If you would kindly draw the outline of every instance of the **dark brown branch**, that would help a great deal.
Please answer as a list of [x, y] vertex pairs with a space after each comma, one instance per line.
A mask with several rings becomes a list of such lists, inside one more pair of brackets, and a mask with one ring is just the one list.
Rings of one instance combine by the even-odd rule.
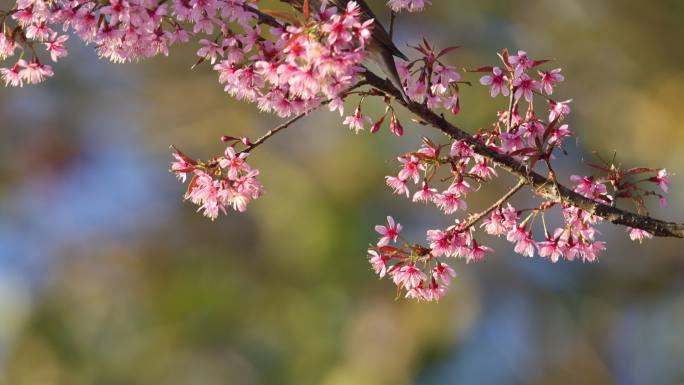
[[404, 101], [399, 91], [387, 80], [383, 79], [367, 70], [365, 77], [368, 84], [393, 97], [401, 104], [427, 124], [436, 128], [455, 140], [463, 140], [472, 145], [475, 151], [493, 162], [499, 167], [525, 180], [528, 185], [532, 186], [536, 194], [548, 200], [559, 203], [564, 201], [613, 223], [644, 230], [656, 236], [684, 238], [684, 224], [667, 222], [650, 217], [636, 214], [589, 199], [562, 185], [556, 185], [551, 178], [542, 176], [538, 173], [528, 169], [524, 164], [505, 154], [499, 153], [479, 142], [468, 133], [451, 123], [422, 104]]
[[523, 178], [520, 178], [519, 182], [510, 190], [498, 200], [485, 210], [477, 214], [472, 215], [462, 228], [462, 231], [466, 231], [476, 224], [482, 219], [487, 216], [495, 210], [501, 206], [523, 187], [528, 184], [527, 180]]

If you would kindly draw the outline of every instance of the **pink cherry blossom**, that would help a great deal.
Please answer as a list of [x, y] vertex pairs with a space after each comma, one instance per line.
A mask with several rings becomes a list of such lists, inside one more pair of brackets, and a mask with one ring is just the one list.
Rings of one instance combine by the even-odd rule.
[[498, 175], [497, 174], [494, 168], [490, 166], [490, 161], [483, 157], [478, 155], [473, 158], [476, 160], [476, 164], [473, 166], [469, 172], [480, 177], [484, 179], [490, 179]]
[[446, 257], [451, 256], [455, 253], [455, 246], [453, 242], [453, 236], [449, 232], [438, 230], [427, 230], [427, 239], [431, 248], [431, 252], [435, 257], [446, 256]]
[[652, 234], [646, 231], [640, 229], [632, 228], [628, 228], [626, 229], [629, 234], [629, 238], [633, 241], [637, 241], [637, 239], [640, 243], [645, 239], [649, 239], [654, 238]]
[[376, 274], [378, 274], [381, 279], [386, 275], [388, 269], [387, 264], [390, 258], [383, 254], [381, 254], [374, 250], [368, 250], [369, 261], [372, 267]]
[[513, 80], [514, 94], [515, 99], [520, 99], [523, 97], [527, 102], [532, 103], [534, 95], [534, 91], [538, 91], [540, 88], [539, 82], [533, 79], [526, 74], [522, 74]]
[[0, 73], [6, 86], [9, 85], [16, 87], [22, 87], [24, 78], [22, 74], [22, 68], [27, 64], [21, 59], [15, 64], [9, 68], [0, 68]]
[[486, 233], [493, 235], [499, 236], [503, 234], [507, 233], [508, 229], [504, 222], [504, 217], [500, 210], [496, 210], [491, 213], [489, 217], [484, 220], [481, 226], [485, 228]]
[[406, 186], [406, 180], [393, 176], [385, 176], [386, 184], [393, 189], [394, 193], [400, 195], [406, 195], [408, 198], [410, 194], [407, 184]]
[[553, 121], [557, 119], [560, 119], [565, 116], [569, 114], [571, 110], [570, 111], [569, 103], [572, 102], [572, 99], [560, 102], [558, 102], [551, 100], [549, 102], [550, 107], [549, 110], [549, 121]]
[[670, 182], [669, 176], [670, 178], [671, 174], [666, 169], [662, 169], [657, 172], [657, 174], [655, 177], [651, 178], [652, 181], [658, 184], [661, 189], [667, 194]]
[[432, 202], [437, 195], [437, 190], [429, 187], [428, 183], [424, 183], [421, 189], [415, 192], [412, 198], [413, 202], [420, 202], [427, 203]]
[[483, 245], [479, 245], [477, 241], [473, 241], [469, 254], [466, 255], [467, 262], [479, 262], [484, 260], [486, 254], [493, 252], [493, 249]]
[[538, 243], [538, 252], [541, 257], [548, 258], [554, 263], [558, 262], [563, 255], [563, 248], [561, 244], [558, 239], [546, 239], [548, 240]]
[[359, 108], [357, 108], [354, 114], [346, 117], [343, 123], [344, 125], [348, 125], [350, 129], [353, 129], [357, 133], [360, 131], [365, 129], [364, 124], [372, 124], [372, 119], [367, 116], [363, 116]]
[[452, 214], [459, 210], [463, 210], [467, 209], [467, 205], [466, 201], [462, 198], [460, 194], [447, 190], [439, 194], [436, 194], [433, 201], [445, 214]]
[[475, 153], [471, 146], [466, 141], [462, 140], [457, 140], [452, 143], [450, 150], [450, 156], [454, 157], [467, 158], [472, 157]]
[[541, 78], [541, 87], [547, 95], [553, 94], [555, 84], [564, 81], [564, 76], [560, 74], [561, 69], [559, 68], [548, 71], [540, 71], [539, 74]]
[[421, 178], [420, 172], [424, 170], [424, 167], [420, 163], [419, 159], [414, 156], [408, 157], [398, 157], [399, 162], [403, 164], [402, 170], [399, 172], [398, 177], [399, 179], [406, 180], [412, 179], [414, 183], [418, 183]]
[[410, 289], [417, 288], [427, 277], [425, 273], [416, 267], [415, 263], [410, 263], [400, 267], [398, 270], [393, 270], [390, 274], [392, 277], [393, 281], [398, 287], [403, 288], [410, 290]]
[[576, 184], [574, 191], [588, 198], [604, 200], [604, 199], [607, 194], [607, 190], [606, 186], [602, 183], [596, 181], [589, 177], [585, 177], [573, 175], [569, 178]]
[[451, 279], [456, 276], [456, 272], [449, 265], [440, 262], [436, 264], [432, 271], [432, 277], [436, 280], [440, 282], [447, 287], [451, 283]]
[[522, 238], [518, 239], [514, 248], [515, 252], [528, 257], [534, 257], [535, 248], [536, 244], [529, 233], [526, 233]]
[[534, 61], [528, 57], [526, 52], [519, 50], [516, 55], [509, 56], [509, 62], [515, 69], [515, 78], [520, 78], [524, 71], [528, 70], [534, 66]]
[[395, 222], [391, 216], [387, 216], [387, 226], [377, 225], [375, 228], [376, 232], [377, 232], [382, 236], [377, 243], [379, 247], [388, 245], [391, 242], [396, 242], [400, 232], [401, 232], [402, 228], [401, 224]]
[[498, 67], [494, 67], [492, 71], [494, 75], [488, 75], [481, 77], [480, 82], [482, 85], [486, 85], [491, 87], [491, 91], [490, 93], [492, 97], [496, 97], [500, 93], [504, 96], [509, 96], [510, 91], [507, 85], [508, 79], [504, 74], [502, 70]]
[[246, 152], [242, 152], [236, 155], [235, 149], [231, 146], [228, 146], [225, 151], [225, 157], [219, 160], [219, 165], [221, 168], [228, 169], [228, 178], [231, 180], [236, 180], [240, 171], [250, 171], [251, 169], [245, 160], [250, 154]]
[[64, 43], [68, 40], [69, 36], [67, 35], [60, 35], [53, 33], [49, 41], [45, 42], [46, 49], [50, 54], [52, 61], [57, 62], [59, 58], [67, 56], [67, 51], [64, 46]]

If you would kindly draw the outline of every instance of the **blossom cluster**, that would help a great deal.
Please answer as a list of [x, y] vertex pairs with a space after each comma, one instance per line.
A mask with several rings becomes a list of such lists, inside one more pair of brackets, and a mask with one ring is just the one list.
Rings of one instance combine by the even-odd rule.
[[366, 43], [372, 31], [372, 20], [362, 20], [359, 5], [352, 1], [342, 11], [332, 7], [320, 11], [304, 23], [278, 22], [279, 27], [263, 33], [256, 5], [245, 0], [173, 0], [170, 4], [162, 0], [110, 0], [103, 3], [91, 0], [19, 0], [11, 11], [0, 13], [0, 20], [5, 27], [0, 37], [0, 61], [19, 53], [19, 59], [12, 65], [0, 69], [5, 85], [22, 86], [24, 82], [37, 83], [53, 75], [51, 65], [42, 63], [37, 51], [42, 46], [53, 63], [67, 55], [65, 44], [69, 36], [58, 31], [72, 32], [87, 43], [95, 46], [99, 55], [115, 62], [123, 62], [151, 57], [160, 54], [168, 55], [169, 47], [178, 42], [188, 42], [193, 35], [199, 38], [198, 62], [209, 61], [219, 74], [219, 82], [225, 85], [225, 91], [239, 99], [257, 103], [261, 109], [284, 116], [305, 112], [325, 99], [337, 99], [340, 93], [358, 81]]
[[205, 46], [199, 53], [207, 56], [213, 62], [218, 58], [223, 58], [213, 67], [219, 74], [219, 82], [225, 85], [225, 91], [239, 99], [257, 103], [261, 110], [273, 112], [282, 117], [303, 113], [318, 105], [324, 100], [333, 100], [330, 107], [342, 109], [341, 95], [358, 81], [366, 45], [371, 36], [373, 20], [363, 20], [359, 5], [353, 1], [348, 3], [346, 9], [323, 8], [303, 25], [289, 25], [281, 29], [273, 27], [270, 32], [277, 37], [274, 41], [259, 39], [258, 28], [242, 38], [228, 34], [215, 41], [202, 41]]
[[445, 64], [444, 57], [459, 47], [448, 47], [438, 51], [426, 41], [422, 41], [415, 49], [419, 54], [419, 58], [409, 63], [399, 63], [398, 70], [404, 84], [405, 91], [408, 98], [415, 102], [424, 103], [431, 109], [443, 108], [454, 114], [458, 114], [460, 110], [459, 99], [459, 84], [461, 80], [461, 76], [452, 65]]
[[[478, 144], [496, 152], [508, 155], [522, 162], [532, 169], [539, 165], [545, 166], [553, 181], [557, 184], [552, 164], [554, 153], [572, 133], [563, 121], [570, 111], [569, 102], [551, 99], [555, 86], [564, 79], [559, 69], [532, 71], [548, 61], [530, 59], [523, 50], [512, 56], [506, 50], [500, 55], [504, 67], [482, 67], [473, 72], [489, 72], [479, 82], [490, 88], [491, 97], [508, 96], [507, 109], [499, 112], [490, 130], [481, 130], [470, 140], [459, 140], [439, 145], [424, 137], [422, 148], [397, 158], [401, 167], [397, 175], [386, 176], [386, 183], [396, 194], [405, 196], [415, 202], [435, 204], [446, 216], [468, 209], [467, 196], [497, 176], [496, 165], [475, 151], [474, 145]], [[563, 200], [559, 202], [539, 194], [541, 201], [536, 207], [520, 209], [505, 201], [515, 193], [516, 189], [485, 212], [466, 215], [446, 229], [427, 230], [426, 245], [412, 244], [399, 238], [400, 226], [389, 216], [387, 225], [375, 228], [382, 235], [376, 246], [369, 248], [368, 257], [375, 272], [381, 277], [388, 275], [406, 297], [429, 301], [439, 299], [446, 291], [454, 271], [448, 264], [448, 259], [458, 258], [470, 262], [480, 262], [492, 249], [475, 240], [476, 223], [486, 234], [503, 237], [513, 244], [514, 252], [527, 257], [538, 255], [555, 263], [561, 260], [595, 262], [606, 243], [597, 239], [596, 226], [602, 219]], [[663, 169], [636, 168], [624, 170], [613, 162], [605, 165], [590, 165], [605, 175], [571, 177], [575, 192], [598, 203], [613, 204], [619, 199], [630, 199], [641, 212], [645, 196], [657, 196], [664, 205], [665, 197], [649, 187], [655, 185], [667, 193], [670, 173]], [[630, 239], [639, 241], [653, 236], [644, 230], [628, 228]], [[555, 228], [547, 227], [546, 215], [560, 213], [562, 225]], [[543, 98], [545, 109], [543, 116], [538, 115], [534, 105], [537, 98]], [[433, 50], [424, 50], [424, 63], [433, 57]]]
[[[461, 81], [461, 76], [452, 65], [445, 64], [443, 60], [445, 55], [455, 50], [458, 47], [450, 47], [437, 51], [427, 41], [423, 41], [414, 49], [420, 53], [419, 58], [411, 62], [397, 62], [397, 70], [402, 82], [403, 91], [407, 99], [413, 102], [424, 104], [431, 109], [443, 108], [453, 114], [458, 114], [460, 110], [459, 97], [459, 85]], [[362, 104], [366, 96], [385, 96], [371, 91], [369, 92], [358, 92], [362, 97], [353, 114], [346, 117], [343, 123], [357, 133], [363, 130], [368, 126], [372, 134], [378, 132], [389, 116], [389, 131], [398, 136], [402, 136], [405, 129], [397, 117], [389, 97], [383, 97], [386, 107], [383, 115], [376, 119], [362, 113]]]
[[171, 171], [184, 183], [189, 175], [192, 175], [184, 198], [199, 206], [198, 211], [202, 211], [204, 215], [213, 220], [217, 218], [220, 212], [227, 213], [227, 207], [237, 211], [244, 212], [251, 201], [260, 197], [264, 191], [261, 184], [256, 178], [259, 174], [259, 170], [251, 168], [245, 159], [250, 155], [246, 151], [236, 152], [235, 147], [239, 141], [233, 141], [226, 149], [223, 156], [216, 157], [207, 162], [203, 162], [189, 157], [176, 148], [173, 154], [175, 160], [171, 165]]

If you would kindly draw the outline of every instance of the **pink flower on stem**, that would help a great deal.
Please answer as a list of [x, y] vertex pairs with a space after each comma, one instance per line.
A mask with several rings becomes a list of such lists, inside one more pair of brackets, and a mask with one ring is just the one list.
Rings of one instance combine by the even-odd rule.
[[203, 46], [197, 51], [197, 56], [204, 58], [208, 58], [212, 66], [216, 61], [218, 57], [224, 57], [224, 50], [222, 46], [215, 42], [206, 39], [202, 39], [198, 42]]
[[547, 95], [553, 94], [555, 84], [564, 81], [564, 76], [560, 74], [561, 69], [559, 68], [548, 71], [540, 71], [539, 74], [541, 78], [541, 87]]
[[394, 193], [400, 195], [406, 195], [408, 198], [410, 194], [407, 184], [406, 186], [406, 180], [393, 176], [385, 176], [386, 184], [393, 189]]
[[236, 180], [239, 172], [243, 170], [247, 171], [251, 170], [250, 166], [244, 161], [250, 154], [246, 152], [242, 152], [237, 155], [233, 146], [228, 146], [225, 151], [225, 157], [219, 160], [219, 165], [221, 168], [228, 169], [228, 178], [231, 180]]
[[604, 199], [607, 193], [607, 187], [602, 183], [597, 182], [590, 177], [586, 177], [573, 175], [569, 178], [576, 184], [574, 191], [588, 198], [595, 199]]
[[549, 100], [549, 122], [553, 122], [555, 120], [560, 119], [569, 114], [571, 110], [568, 104], [573, 101], [571, 99], [560, 102]]
[[23, 81], [22, 68], [27, 64], [22, 58], [15, 64], [9, 68], [0, 68], [0, 73], [6, 86], [9, 85], [15, 87], [23, 87]]
[[472, 157], [475, 153], [471, 145], [469, 145], [466, 141], [462, 140], [458, 140], [453, 142], [450, 149], [450, 156], [455, 157], [464, 158], [468, 158]]
[[171, 164], [171, 170], [181, 182], [185, 182], [187, 174], [192, 172], [195, 170], [196, 162], [191, 158], [187, 156], [178, 150], [176, 148], [175, 151], [172, 155], [177, 160]]
[[401, 267], [397, 270], [393, 270], [390, 274], [392, 275], [393, 281], [398, 287], [407, 289], [408, 290], [418, 287], [428, 277], [420, 269], [416, 267], [415, 263], [410, 263]]
[[504, 224], [507, 228], [511, 228], [516, 226], [519, 216], [518, 210], [509, 203], [508, 203], [506, 207], [500, 210], [504, 218]]
[[387, 271], [387, 262], [389, 261], [390, 257], [386, 255], [378, 253], [378, 252], [372, 249], [368, 251], [369, 262], [376, 274], [378, 274], [381, 279], [386, 275]]
[[413, 198], [412, 197], [413, 202], [421, 202], [425, 203], [432, 202], [437, 194], [437, 190], [433, 188], [430, 188], [428, 184], [424, 182], [422, 188], [414, 193]]
[[57, 33], [53, 33], [49, 41], [45, 42], [46, 49], [50, 54], [52, 61], [57, 62], [59, 58], [67, 56], [67, 51], [64, 46], [64, 43], [68, 40], [69, 36], [67, 35], [57, 35]]
[[628, 226], [627, 231], [629, 234], [629, 238], [633, 241], [637, 241], [637, 239], [640, 243], [645, 239], [649, 239], [654, 238], [652, 234], [646, 231], [639, 229], [629, 227]]
[[478, 176], [484, 179], [490, 179], [498, 175], [493, 167], [489, 166], [489, 159], [485, 158], [478, 155], [475, 156], [476, 164], [471, 168], [470, 173]]
[[552, 239], [550, 238], [545, 241], [541, 242], [537, 245], [538, 247], [538, 252], [541, 257], [548, 258], [554, 263], [557, 263], [563, 255], [563, 248], [561, 244], [558, 239]]
[[508, 79], [504, 74], [502, 70], [498, 67], [494, 67], [492, 71], [494, 75], [488, 75], [481, 77], [480, 82], [483, 85], [492, 87], [490, 93], [491, 97], [496, 97], [500, 93], [504, 96], [509, 96], [510, 91], [507, 85]]
[[480, 245], [477, 241], [473, 240], [471, 248], [470, 253], [466, 255], [466, 259], [468, 263], [473, 262], [479, 262], [484, 260], [486, 253], [490, 253], [494, 250], [486, 246]]
[[535, 65], [534, 61], [528, 57], [526, 52], [519, 50], [517, 55], [513, 55], [509, 57], [509, 63], [514, 66], [515, 70], [515, 77], [517, 78], [521, 76], [523, 72], [531, 68]]
[[482, 227], [484, 227], [486, 233], [493, 235], [499, 236], [506, 233], [508, 230], [508, 226], [505, 225], [504, 221], [505, 219], [503, 215], [500, 210], [494, 210], [490, 216], [483, 221]]
[[420, 163], [420, 159], [414, 156], [408, 157], [398, 157], [399, 162], [403, 164], [402, 170], [398, 174], [399, 179], [406, 180], [413, 179], [414, 183], [418, 183], [421, 177], [420, 173], [424, 168]]
[[[446, 285], [439, 285], [435, 279], [432, 279], [430, 283], [427, 288], [419, 288], [419, 297], [415, 297], [415, 295], [410, 296], [412, 298], [416, 298], [420, 300], [431, 301], [437, 301], [443, 297], [446, 293], [447, 287]], [[407, 293], [408, 298], [410, 293]]]
[[15, 40], [9, 39], [4, 33], [0, 33], [0, 60], [3, 60], [13, 55], [18, 45], [13, 41]]
[[350, 129], [354, 129], [357, 134], [360, 131], [365, 129], [364, 126], [365, 123], [372, 124], [372, 120], [369, 116], [362, 116], [360, 107], [357, 107], [354, 114], [346, 117], [343, 123], [344, 125], [348, 125]]
[[467, 195], [472, 189], [472, 188], [468, 182], [461, 178], [457, 177], [451, 185], [449, 186], [448, 191], [463, 196]]
[[668, 190], [670, 182], [670, 178], [669, 177], [673, 174], [667, 173], [669, 172], [665, 169], [660, 169], [662, 170], [659, 170], [656, 176], [649, 179], [653, 182], [657, 183], [662, 190], [667, 194]]
[[531, 237], [529, 233], [526, 233], [524, 237], [520, 238], [517, 242], [514, 248], [514, 251], [524, 256], [533, 257], [534, 255], [536, 243], [534, 241]]
[[452, 214], [460, 209], [463, 210], [467, 209], [467, 205], [466, 201], [462, 199], [460, 194], [452, 192], [448, 190], [440, 194], [438, 194], [434, 197], [433, 201], [446, 215]]
[[402, 229], [401, 224], [395, 222], [391, 216], [387, 216], [387, 226], [377, 225], [375, 228], [376, 232], [378, 232], [382, 237], [378, 240], [377, 245], [379, 247], [385, 246], [392, 242], [396, 242], [400, 233]]
[[432, 272], [432, 277], [436, 280], [442, 283], [443, 285], [448, 286], [450, 283], [452, 278], [457, 276], [455, 272], [449, 265], [439, 262], [441, 263], [437, 263]]
[[529, 233], [524, 225], [516, 225], [514, 228], [508, 231], [506, 239], [510, 242], [518, 242], [524, 239], [529, 238]]
[[513, 80], [514, 91], [515, 89], [514, 96], [516, 100], [518, 100], [523, 97], [527, 102], [532, 103], [534, 95], [534, 91], [540, 89], [540, 83], [526, 74], [522, 74]]
[[397, 136], [403, 136], [404, 132], [404, 128], [403, 127], [394, 114], [393, 112], [390, 119], [390, 132], [391, 132]]
[[455, 252], [455, 248], [453, 243], [453, 239], [452, 235], [448, 232], [439, 230], [427, 230], [427, 239], [430, 243], [429, 245], [431, 249], [431, 254], [436, 257], [444, 256], [447, 257], [452, 256]]

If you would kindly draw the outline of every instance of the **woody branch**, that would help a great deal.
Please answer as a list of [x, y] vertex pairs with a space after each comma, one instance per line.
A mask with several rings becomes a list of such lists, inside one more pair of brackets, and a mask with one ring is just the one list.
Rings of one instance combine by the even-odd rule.
[[399, 91], [388, 81], [369, 71], [365, 73], [365, 78], [368, 84], [391, 96], [398, 102], [427, 124], [439, 130], [451, 138], [457, 140], [464, 140], [473, 146], [474, 151], [487, 158], [503, 169], [525, 180], [527, 185], [531, 186], [533, 191], [544, 198], [559, 203], [564, 201], [613, 223], [643, 230], [660, 237], [669, 237], [684, 238], [684, 224], [663, 221], [649, 216], [640, 215], [589, 199], [562, 185], [554, 183], [551, 177], [546, 177], [532, 170], [529, 170], [527, 166], [508, 155], [496, 152], [478, 141], [465, 131], [451, 123], [422, 104], [404, 101]]

